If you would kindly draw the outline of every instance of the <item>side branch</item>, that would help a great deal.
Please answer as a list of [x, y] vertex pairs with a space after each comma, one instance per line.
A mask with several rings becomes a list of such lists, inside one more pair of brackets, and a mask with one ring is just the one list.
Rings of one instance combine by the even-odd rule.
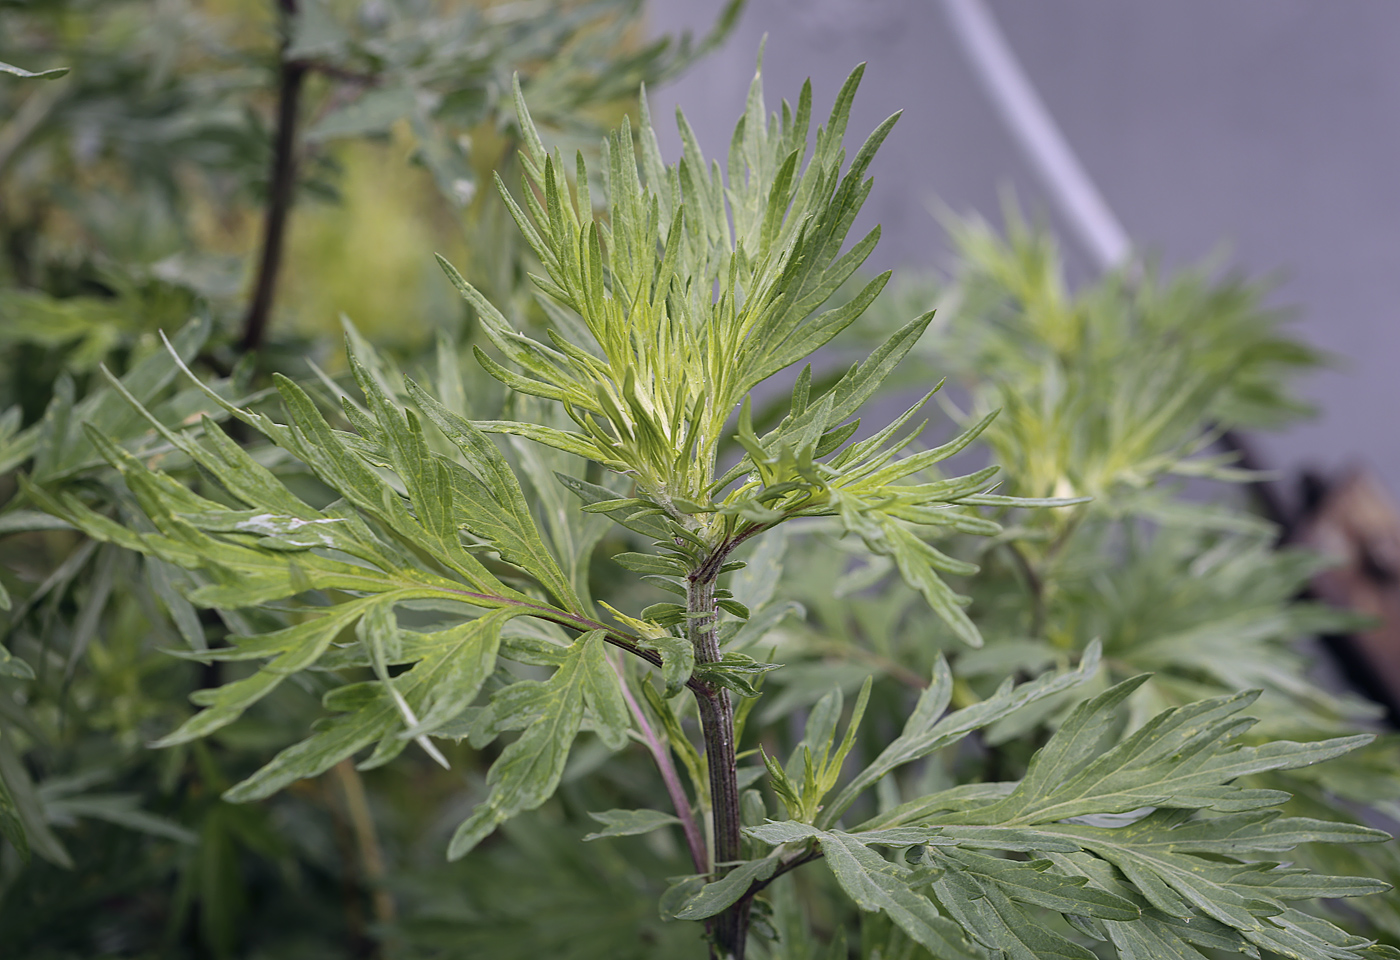
[[643, 710], [628, 685], [623, 671], [614, 662], [613, 667], [619, 679], [623, 696], [641, 731], [643, 737], [663, 779], [666, 789], [681, 823], [691, 857], [697, 873], [709, 873], [710, 865], [705, 840], [670, 753], [670, 748], [656, 733]]
[[1032, 603], [1031, 621], [1028, 634], [1033, 638], [1042, 639], [1047, 614], [1046, 605], [1046, 589], [1044, 581], [1039, 572], [1014, 541], [1006, 541], [1005, 545], [1017, 568], [1024, 580], [1031, 595]]
[[742, 897], [741, 901], [748, 901], [784, 874], [810, 862], [820, 859], [823, 855], [822, 851], [814, 846], [812, 849], [786, 860], [781, 861], [771, 876], [767, 879], [754, 882]]
[[[528, 610], [530, 615], [567, 628], [584, 632], [602, 631], [605, 641], [647, 662], [658, 670], [663, 666], [660, 653], [643, 648], [641, 639], [620, 632], [614, 628], [589, 618], [566, 612], [550, 606], [472, 591], [435, 587], [438, 591], [476, 601], [484, 601], [496, 606], [512, 606]], [[710, 686], [692, 677], [685, 685], [698, 695], [712, 693]]]

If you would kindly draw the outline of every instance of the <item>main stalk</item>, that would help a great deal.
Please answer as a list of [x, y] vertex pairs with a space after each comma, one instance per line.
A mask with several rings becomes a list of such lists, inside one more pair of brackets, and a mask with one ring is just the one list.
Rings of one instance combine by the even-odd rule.
[[[705, 692], [695, 691], [705, 744], [711, 799], [714, 846], [714, 878], [723, 877], [742, 856], [742, 844], [733, 707], [727, 690], [711, 685]], [[689, 576], [687, 595], [687, 634], [694, 647], [697, 663], [711, 663], [721, 659], [716, 629], [715, 585], [720, 564], [713, 557]], [[711, 960], [743, 960], [749, 923], [750, 903], [749, 898], [741, 898], [740, 902], [718, 915], [711, 924]]]

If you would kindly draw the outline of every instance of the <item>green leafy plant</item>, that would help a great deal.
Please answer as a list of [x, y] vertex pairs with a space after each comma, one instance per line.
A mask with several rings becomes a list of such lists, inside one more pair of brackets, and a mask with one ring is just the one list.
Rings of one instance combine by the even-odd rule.
[[[355, 163], [400, 136], [408, 149], [392, 159], [405, 193], [449, 190], [450, 212], [431, 224], [455, 255], [493, 264], [492, 294], [514, 299], [527, 266], [501, 203], [487, 190], [463, 208], [474, 183], [511, 151], [509, 80], [518, 69], [553, 137], [591, 139], [635, 95], [636, 83], [671, 76], [725, 34], [726, 20], [705, 42], [635, 41], [639, 2], [536, 5], [530, 17], [465, 3], [430, 12], [416, 5], [272, 4], [125, 3], [29, 3], [0, 9], [0, 58], [40, 72], [38, 81], [0, 65], [0, 506], [0, 832], [0, 925], [14, 955], [67, 958], [114, 950], [227, 957], [249, 950], [303, 956], [308, 942], [363, 953], [382, 949], [368, 922], [391, 923], [394, 903], [375, 888], [383, 872], [379, 830], [364, 811], [389, 800], [346, 764], [312, 790], [298, 790], [260, 807], [233, 807], [217, 796], [280, 745], [277, 730], [310, 722], [299, 685], [264, 706], [265, 729], [241, 729], [176, 751], [149, 752], [145, 743], [184, 718], [188, 693], [218, 681], [225, 667], [169, 658], [161, 648], [218, 645], [223, 635], [286, 624], [277, 611], [200, 611], [183, 597], [200, 579], [162, 561], [94, 541], [34, 507], [16, 487], [19, 470], [51, 492], [74, 491], [130, 524], [141, 514], [120, 479], [88, 439], [84, 425], [201, 490], [200, 468], [172, 449], [97, 371], [103, 363], [150, 412], [171, 427], [225, 414], [173, 367], [154, 331], [166, 329], [183, 360], [230, 402], [258, 396], [268, 367], [306, 375], [305, 358], [333, 352], [305, 339], [311, 310], [290, 290], [261, 332], [256, 356], [244, 350], [250, 313], [241, 254], [273, 206], [313, 221], [340, 206], [369, 221]], [[316, 288], [351, 268], [294, 241], [295, 280]], [[249, 452], [304, 494], [316, 485], [301, 464], [240, 433]], [[411, 348], [455, 320], [450, 287], [443, 283], [444, 315], [404, 329]], [[276, 137], [288, 65], [301, 76], [287, 144]], [[412, 820], [431, 802], [419, 796], [396, 801]], [[280, 156], [294, 159], [280, 195], [273, 185]]]
[[[1383, 892], [1385, 881], [1320, 873], [1269, 859], [1300, 845], [1385, 841], [1385, 833], [1359, 824], [1279, 813], [1289, 794], [1248, 779], [1304, 768], [1365, 745], [1365, 733], [1302, 742], [1248, 738], [1255, 692], [1229, 692], [1136, 715], [1129, 707], [1145, 675], [1100, 684], [1101, 644], [1063, 651], [1059, 668], [974, 693], [941, 656], [928, 657], [911, 710], [865, 681], [846, 720], [841, 687], [773, 712], [762, 705], [787, 668], [773, 661], [775, 627], [797, 611], [776, 590], [784, 536], [821, 529], [842, 537], [877, 570], [892, 570], [919, 600], [917, 619], [969, 650], [985, 641], [955, 583], [979, 570], [948, 545], [1021, 543], [1024, 533], [996, 519], [1025, 515], [1062, 532], [1115, 487], [1196, 451], [1196, 426], [1143, 410], [1150, 431], [1093, 433], [1108, 453], [1073, 451], [1099, 481], [1065, 485], [1007, 457], [1014, 497], [997, 491], [998, 466], [947, 477], [938, 468], [995, 427], [991, 410], [939, 447], [918, 448], [920, 401], [863, 438], [856, 415], [929, 327], [930, 313], [907, 322], [822, 390], [808, 365], [795, 377], [785, 415], [761, 434], [752, 414], [752, 392], [830, 343], [870, 307], [888, 274], [829, 304], [870, 254], [879, 230], [846, 246], [874, 155], [896, 118], [883, 122], [848, 161], [842, 143], [861, 70], [854, 72], [813, 138], [811, 89], [770, 117], [756, 77], [724, 171], [706, 162], [682, 118], [682, 160], [664, 165], [643, 100], [637, 145], [626, 122], [603, 146], [600, 204], [585, 159], [547, 150], [516, 87], [525, 187], [508, 208], [538, 260], [544, 337], [529, 336], [444, 262], [490, 344], [475, 357], [512, 395], [500, 418], [472, 416], [461, 371], [446, 350], [430, 383], [405, 377], [351, 330], [348, 340], [354, 386], [331, 415], [292, 379], [275, 379], [282, 412], [205, 387], [206, 402], [305, 467], [318, 484], [298, 491], [209, 416], [173, 423], [117, 377], [109, 385], [150, 427], [149, 441], [216, 483], [197, 490], [150, 457], [89, 427], [86, 440], [117, 470], [140, 514], [115, 515], [100, 496], [25, 480], [25, 496], [90, 537], [186, 571], [185, 598], [239, 624], [226, 643], [181, 654], [238, 671], [193, 696], [201, 709], [158, 743], [177, 747], [228, 727], [294, 677], [321, 691], [326, 717], [224, 796], [256, 801], [367, 750], [361, 770], [386, 764], [413, 744], [444, 765], [456, 740], [496, 754], [475, 803], [447, 844], [450, 858], [489, 855], [488, 836], [557, 793], [574, 758], [596, 746], [618, 764], [634, 741], [650, 755], [671, 808], [598, 810], [592, 841], [679, 829], [693, 866], [659, 897], [663, 917], [703, 924], [711, 957], [813, 956], [818, 938], [792, 897], [797, 868], [821, 859], [836, 888], [861, 912], [880, 915], [863, 947], [942, 957], [1093, 958], [1095, 943], [1124, 957], [1190, 957], [1217, 950], [1324, 960], [1394, 957], [1397, 953], [1291, 904]], [[997, 725], [1044, 718], [1046, 704], [1061, 712], [1018, 772], [890, 795], [901, 775], [985, 742]], [[641, 576], [595, 601], [594, 549], [607, 542], [608, 563]], [[771, 726], [784, 717], [802, 736], [781, 754]], [[876, 707], [890, 726], [888, 737], [863, 721]], [[671, 599], [620, 609], [649, 590]]]

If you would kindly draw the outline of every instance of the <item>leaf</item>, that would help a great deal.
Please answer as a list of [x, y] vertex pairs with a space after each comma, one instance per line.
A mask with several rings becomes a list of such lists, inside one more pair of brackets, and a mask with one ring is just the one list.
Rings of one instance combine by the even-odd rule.
[[455, 511], [451, 475], [445, 463], [431, 456], [416, 415], [405, 415], [384, 393], [357, 357], [351, 354], [351, 368], [372, 409], [385, 438], [392, 467], [403, 483], [417, 515], [411, 518], [404, 504], [369, 467], [352, 456], [337, 440], [303, 391], [285, 377], [277, 381], [289, 414], [300, 430], [317, 439], [314, 451], [307, 451], [312, 461], [320, 463], [338, 489], [372, 515], [381, 515], [393, 528], [428, 548], [437, 559], [480, 589], [494, 592], [498, 581], [462, 547]]
[[[651, 516], [637, 516], [634, 509], [624, 506], [603, 510], [607, 515], [622, 526], [655, 540], [668, 538], [668, 531], [664, 524]], [[587, 508], [596, 505], [606, 505], [617, 501], [617, 495], [614, 491], [592, 483], [562, 474], [556, 474], [559, 482], [581, 499]]]
[[173, 820], [139, 809], [140, 796], [133, 794], [113, 794], [107, 795], [85, 794], [50, 800], [47, 805], [51, 815], [62, 817], [87, 818], [102, 820], [128, 829], [188, 845], [198, 844], [197, 835]]
[[658, 904], [658, 913], [662, 921], [671, 921], [677, 919], [677, 915], [694, 896], [706, 885], [708, 878], [702, 874], [696, 874], [668, 878], [668, 886], [659, 899]]
[[320, 57], [334, 59], [341, 55], [349, 40], [347, 32], [335, 18], [324, 0], [305, 0], [297, 5], [292, 19], [290, 42], [283, 55], [285, 59], [298, 59]]
[[683, 574], [685, 570], [682, 564], [673, 558], [651, 554], [624, 552], [613, 555], [610, 559], [629, 570], [642, 573], [673, 576]]
[[943, 582], [937, 571], [943, 555], [901, 526], [891, 521], [883, 525], [889, 552], [906, 582], [917, 589], [924, 597], [928, 604], [962, 641], [975, 648], [982, 645], [982, 637], [975, 625], [961, 608], [962, 598]]
[[742, 603], [752, 611], [748, 622], [753, 623], [754, 616], [763, 616], [766, 608], [771, 611], [773, 598], [784, 569], [783, 560], [790, 543], [783, 527], [763, 534], [743, 567], [730, 578], [728, 585], [736, 600]]
[[[35, 676], [33, 670], [27, 662], [12, 655], [4, 646], [0, 644], [0, 676], [6, 676], [21, 680], [32, 680]], [[8, 601], [8, 596], [3, 594], [3, 587], [0, 587], [0, 601]], [[8, 609], [8, 603], [0, 603], [0, 608]]]
[[621, 689], [622, 680], [607, 658], [603, 631], [594, 631], [580, 637], [575, 644], [586, 644], [582, 660], [585, 698], [595, 720], [595, 730], [609, 750], [620, 750], [628, 741], [627, 733], [631, 728], [631, 717]]
[[[1127, 698], [1145, 682], [1139, 677], [1116, 685], [1077, 706], [1030, 763], [1026, 776], [1009, 790], [961, 787], [905, 804], [876, 818], [868, 826], [877, 832], [917, 823], [934, 832], [929, 861], [945, 869], [933, 883], [940, 900], [984, 945], [1027, 960], [1042, 956], [1080, 957], [1079, 948], [1033, 923], [1015, 904], [1019, 902], [1106, 924], [1127, 922], [1123, 897], [1095, 864], [1112, 864], [1127, 882], [1127, 889], [1153, 909], [1151, 933], [1138, 937], [1105, 927], [1111, 939], [1145, 948], [1177, 938], [1171, 925], [1203, 917], [1259, 947], [1306, 960], [1358, 959], [1365, 941], [1335, 941], [1330, 926], [1308, 931], [1282, 919], [1288, 901], [1368, 895], [1389, 887], [1365, 878], [1323, 875], [1258, 859], [1261, 853], [1291, 849], [1300, 843], [1378, 841], [1386, 835], [1364, 827], [1287, 817], [1263, 809], [1286, 801], [1288, 795], [1235, 783], [1239, 776], [1314, 763], [1359, 746], [1367, 737], [1340, 738], [1315, 744], [1276, 742], [1244, 746], [1235, 742], [1253, 721], [1234, 716], [1256, 697], [1249, 693], [1203, 701], [1164, 711], [1119, 741], [1115, 720]], [[1045, 850], [1067, 873], [1047, 872], [1052, 860], [1017, 863], [948, 848], [948, 842], [999, 840], [1020, 851]], [[1089, 825], [1085, 817], [1132, 812], [1138, 818], [1118, 826]], [[985, 825], [998, 833], [981, 838], [960, 833], [960, 825]], [[1080, 851], [1064, 851], [1065, 840], [1078, 844]], [[1224, 815], [1201, 816], [1204, 809]]]
[[995, 885], [984, 885], [965, 873], [950, 870], [934, 881], [934, 891], [963, 929], [968, 931], [981, 943], [1000, 952], [1010, 960], [1096, 960], [1093, 953], [1038, 924], [1024, 911], [1019, 908]]
[[[1092, 643], [1085, 651], [1078, 669], [1055, 675], [1047, 675], [1029, 683], [1013, 686], [1008, 682], [991, 697], [940, 719], [952, 694], [952, 676], [945, 662], [940, 659], [935, 668], [933, 682], [922, 693], [900, 736], [891, 743], [826, 806], [819, 821], [823, 825], [833, 824], [863, 791], [894, 769], [919, 759], [960, 740], [973, 732], [1029, 704], [1071, 688], [1093, 676], [1099, 666], [1099, 647]], [[889, 818], [877, 818], [877, 822], [889, 822]]]
[[1026, 776], [1009, 797], [978, 811], [971, 823], [1042, 823], [1090, 814], [1121, 813], [1145, 807], [1168, 805], [1230, 812], [1274, 805], [1283, 799], [1278, 793], [1225, 785], [1242, 775], [1311, 764], [1346, 752], [1370, 740], [1368, 736], [1346, 737], [1309, 745], [1280, 741], [1257, 747], [1226, 746], [1253, 722], [1238, 720], [1232, 716], [1257, 698], [1257, 691], [1208, 700], [1163, 712], [1114, 747], [1105, 750], [1109, 718], [1120, 703], [1147, 679], [1141, 677], [1121, 683], [1079, 706], [1032, 761]]
[[19, 509], [0, 514], [0, 535], [45, 530], [72, 530], [73, 526], [60, 518], [42, 512]]
[[1090, 879], [1101, 888], [1137, 904], [1142, 913], [1138, 920], [1131, 922], [1103, 922], [1098, 926], [1127, 960], [1174, 960], [1179, 957], [1189, 960], [1204, 960], [1197, 946], [1221, 951], [1254, 955], [1255, 951], [1235, 930], [1199, 914], [1184, 918], [1171, 916], [1157, 910], [1139, 893], [1133, 889], [1111, 865], [1088, 854], [1079, 853], [1066, 856], [1051, 853], [1052, 859], [1067, 873], [1076, 873]]
[[485, 682], [495, 669], [503, 625], [519, 613], [506, 608], [424, 637], [420, 642], [431, 651], [399, 682], [416, 690], [422, 714], [417, 725], [402, 732], [399, 737], [408, 739], [434, 733], [463, 712], [474, 700]]
[[[173, 746], [205, 736], [237, 719], [249, 706], [269, 693], [288, 675], [311, 665], [325, 652], [340, 633], [376, 606], [393, 603], [394, 596], [372, 597], [342, 604], [321, 617], [259, 637], [255, 641], [238, 645], [236, 655], [238, 659], [271, 656], [273, 660], [251, 676], [225, 684], [213, 690], [198, 691], [194, 696], [205, 709], [193, 716], [174, 731], [154, 742], [153, 747]], [[234, 659], [230, 655], [220, 659]]]
[[55, 68], [38, 72], [32, 72], [4, 62], [0, 62], [0, 73], [6, 73], [24, 78], [45, 79], [54, 79], [64, 76], [70, 72], [68, 68]]
[[959, 960], [976, 957], [977, 953], [968, 943], [964, 930], [941, 914], [929, 898], [915, 891], [909, 884], [912, 871], [886, 860], [864, 845], [857, 836], [831, 832], [822, 835], [819, 840], [827, 865], [840, 886], [862, 910], [882, 912], [888, 916], [909, 936], [938, 957]]
[[[569, 750], [582, 722], [585, 696], [590, 670], [586, 661], [602, 660], [602, 638], [594, 632], [573, 643], [563, 663], [550, 679], [529, 690], [538, 695], [530, 707], [533, 714], [520, 737], [506, 747], [487, 773], [488, 795], [456, 831], [449, 846], [448, 857], [453, 860], [462, 858], [501, 823], [520, 812], [538, 807], [554, 792], [563, 773]], [[518, 704], [524, 682], [518, 682], [502, 692], [513, 694]]]
[[[310, 737], [280, 752], [271, 762], [223, 794], [231, 802], [246, 802], [268, 796], [296, 780], [316, 776], [377, 740], [386, 747], [378, 762], [388, 760], [387, 751], [401, 749], [407, 740], [431, 734], [464, 712], [494, 669], [502, 625], [520, 611], [503, 609], [431, 634], [403, 633], [404, 656], [420, 655], [419, 663], [390, 681], [349, 684], [329, 691], [323, 700], [326, 708], [341, 715], [319, 721]], [[406, 724], [402, 704], [420, 718], [415, 726]]]
[[678, 920], [701, 920], [718, 914], [739, 900], [755, 882], [769, 879], [779, 865], [775, 856], [745, 863], [733, 868], [718, 880], [704, 885], [675, 915]]
[[1141, 915], [1141, 910], [1126, 899], [1086, 885], [1088, 878], [1063, 875], [1047, 870], [1053, 863], [1049, 860], [1020, 862], [961, 851], [955, 853], [944, 849], [935, 849], [932, 853], [935, 862], [970, 877], [980, 886], [996, 885], [1009, 899], [1061, 913], [1115, 921], [1136, 921]]
[[[831, 391], [832, 403], [826, 411], [818, 430], [824, 431], [848, 419], [870, 398], [898, 364], [913, 348], [934, 317], [931, 312], [909, 321], [886, 340], [861, 363], [852, 367]], [[762, 438], [762, 444], [766, 449], [786, 437], [804, 429], [808, 421], [816, 418], [820, 412], [814, 407], [809, 407], [810, 412], [796, 417], [789, 423]]]
[[640, 835], [651, 832], [665, 826], [682, 823], [676, 816], [659, 811], [643, 809], [633, 810], [614, 809], [602, 812], [590, 812], [588, 816], [606, 826], [603, 830], [588, 834], [582, 839], [590, 841], [607, 837]]
[[[512, 440], [512, 446], [516, 452], [523, 472], [530, 484], [542, 515], [550, 553], [562, 566], [574, 594], [581, 602], [582, 609], [587, 609], [591, 598], [590, 575], [595, 547], [612, 528], [611, 519], [579, 510], [575, 500], [557, 479], [557, 468], [574, 465], [573, 458], [552, 449], [520, 440]], [[532, 414], [536, 419], [546, 419], [542, 404], [536, 404]], [[530, 407], [523, 398], [516, 397], [517, 409]]]
[[1158, 845], [1179, 851], [1234, 856], [1250, 851], [1277, 852], [1289, 851], [1304, 843], [1333, 843], [1384, 842], [1390, 838], [1385, 832], [1355, 824], [1296, 817], [1281, 817], [1277, 810], [1227, 815], [1210, 819], [1175, 824], [1162, 838], [1147, 846]]
[[1247, 938], [1266, 946], [1265, 938], [1287, 938], [1288, 934], [1259, 914], [1281, 915], [1284, 901], [1317, 897], [1361, 896], [1386, 890], [1389, 885], [1361, 878], [1335, 878], [1282, 868], [1267, 862], [1234, 863], [1209, 860], [1189, 853], [1189, 844], [1177, 851], [1169, 840], [1175, 816], [1164, 811], [1128, 827], [1111, 830], [1080, 826], [1055, 827], [1050, 831], [1074, 838], [1084, 847], [1114, 864], [1160, 912], [1183, 918], [1197, 911], [1239, 931]]
[[658, 651], [662, 659], [662, 678], [665, 685], [664, 696], [670, 698], [678, 694], [694, 674], [696, 661], [694, 647], [689, 640], [667, 634], [663, 634], [648, 639], [645, 645]]
[[558, 562], [545, 545], [515, 473], [492, 441], [473, 424], [444, 407], [409, 379], [407, 386], [410, 396], [439, 429], [461, 452], [476, 482], [464, 491], [461, 484], [454, 484], [454, 491], [467, 494], [456, 508], [458, 522], [495, 543], [504, 558], [519, 565], [542, 582], [561, 603], [578, 612], [582, 612], [579, 600]]
[[147, 557], [144, 565], [147, 581], [191, 650], [203, 651], [208, 649], [205, 632], [195, 608], [175, 586], [176, 568], [155, 558]]
[[296, 780], [316, 776], [370, 744], [389, 736], [401, 723], [397, 706], [382, 685], [376, 682], [356, 684], [330, 691], [324, 700], [328, 709], [340, 711], [342, 715], [318, 721], [310, 737], [282, 751], [258, 771], [224, 793], [223, 798], [232, 803], [248, 802], [269, 796]]
[[822, 807], [822, 801], [833, 788], [839, 778], [845, 761], [855, 743], [856, 734], [870, 698], [874, 677], [866, 677], [859, 694], [844, 735], [838, 745], [836, 741], [836, 729], [842, 710], [844, 697], [839, 686], [824, 695], [809, 715], [803, 736], [793, 751], [784, 769], [780, 769], [765, 756], [765, 765], [769, 770], [775, 790], [788, 808], [789, 815], [804, 823], [814, 821]]
[[63, 844], [50, 828], [42, 800], [9, 738], [0, 731], [0, 791], [4, 796], [0, 800], [0, 822], [6, 826], [6, 836], [21, 852], [32, 851], [51, 863], [66, 869], [72, 869], [74, 864]]
[[720, 660], [706, 663], [696, 662], [693, 675], [701, 680], [727, 689], [743, 697], [753, 698], [761, 695], [757, 684], [767, 672], [780, 668], [781, 664], [765, 663], [743, 654], [727, 651], [722, 655]]
[[847, 834], [840, 831], [828, 832], [805, 822], [795, 820], [779, 821], [769, 820], [762, 824], [745, 828], [745, 833], [770, 845], [777, 845], [834, 836], [840, 834], [852, 837], [862, 844], [901, 847], [932, 844], [957, 845], [959, 840], [944, 837], [941, 827], [896, 828], [889, 830], [865, 831]]
[[[28, 839], [18, 805], [7, 784], [2, 770], [0, 770], [0, 834], [13, 845], [24, 862], [29, 863], [30, 851]], [[4, 731], [0, 731], [2, 737]]]

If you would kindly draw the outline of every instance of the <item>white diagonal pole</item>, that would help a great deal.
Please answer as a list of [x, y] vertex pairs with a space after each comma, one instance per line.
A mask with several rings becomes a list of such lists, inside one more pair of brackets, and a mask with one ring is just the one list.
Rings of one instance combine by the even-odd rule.
[[1077, 238], [1100, 270], [1110, 270], [1123, 265], [1132, 253], [1128, 236], [1068, 144], [1016, 58], [984, 0], [943, 0], [943, 7], [965, 55], [1003, 121]]

